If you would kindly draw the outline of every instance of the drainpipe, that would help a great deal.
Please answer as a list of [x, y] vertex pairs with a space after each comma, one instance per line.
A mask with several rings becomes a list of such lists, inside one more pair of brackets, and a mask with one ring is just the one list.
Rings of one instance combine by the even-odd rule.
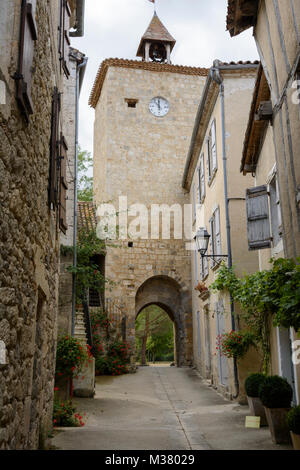
[[[220, 89], [221, 108], [222, 120], [222, 142], [223, 162], [224, 184], [225, 207], [226, 219], [227, 242], [228, 262], [228, 267], [232, 269], [232, 259], [231, 236], [231, 232], [229, 210], [228, 188], [227, 167], [226, 142], [225, 115], [224, 90], [224, 83], [220, 73], [220, 63], [217, 59], [213, 64], [213, 66], [210, 71], [211, 76], [214, 81], [219, 85]], [[239, 396], [239, 385], [238, 374], [237, 361], [234, 357], [234, 378], [235, 382], [236, 394], [232, 397], [235, 399]], [[230, 294], [230, 301], [231, 317], [232, 329], [234, 332], [236, 328], [234, 314], [234, 304], [232, 296]]]
[[[84, 73], [88, 58], [84, 57], [81, 61], [77, 59], [79, 58], [71, 54], [71, 56], [75, 59], [77, 63], [76, 76], [76, 105], [75, 103], [76, 110], [75, 121], [76, 119], [75, 128], [75, 150], [74, 173], [74, 202], [73, 225], [73, 265], [76, 269], [77, 265], [77, 213], [78, 191], [78, 165], [79, 127], [79, 99], [82, 80], [81, 72]], [[77, 274], [73, 273], [72, 282], [72, 336], [74, 336], [75, 330], [76, 304], [76, 275]]]

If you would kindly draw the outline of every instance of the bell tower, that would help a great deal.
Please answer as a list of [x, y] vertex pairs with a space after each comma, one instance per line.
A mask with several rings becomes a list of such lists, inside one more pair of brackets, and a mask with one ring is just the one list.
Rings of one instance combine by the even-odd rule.
[[176, 43], [176, 41], [171, 35], [162, 23], [155, 12], [150, 24], [142, 38], [137, 52], [137, 57], [142, 57], [142, 60], [146, 62], [154, 62], [171, 64], [171, 53]]

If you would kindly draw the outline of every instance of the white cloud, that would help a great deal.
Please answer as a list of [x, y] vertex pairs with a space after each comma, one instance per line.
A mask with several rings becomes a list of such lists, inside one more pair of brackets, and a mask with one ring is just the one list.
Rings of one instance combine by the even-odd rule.
[[[146, 0], [86, 0], [85, 29], [85, 36], [81, 38], [73, 38], [72, 45], [86, 54], [89, 59], [81, 95], [80, 108], [80, 134], [79, 139], [81, 147], [91, 152], [93, 151], [93, 134], [94, 112], [88, 105], [88, 100], [95, 77], [100, 64], [105, 58], [114, 57], [134, 59], [141, 37], [144, 33], [153, 15], [153, 5]], [[231, 39], [226, 29], [227, 0], [157, 0], [157, 13], [164, 24], [177, 41], [172, 56], [173, 64], [210, 67], [216, 58], [226, 62], [244, 60], [256, 60], [258, 56], [251, 30]]]

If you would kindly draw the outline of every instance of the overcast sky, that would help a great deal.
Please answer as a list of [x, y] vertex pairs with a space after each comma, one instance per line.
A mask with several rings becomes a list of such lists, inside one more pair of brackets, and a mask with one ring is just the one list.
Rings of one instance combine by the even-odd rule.
[[[79, 141], [82, 149], [93, 152], [93, 132], [94, 110], [88, 106], [88, 100], [95, 77], [100, 64], [105, 58], [119, 58], [136, 59], [136, 54], [139, 43], [153, 16], [153, 4], [146, 0], [86, 0], [85, 25], [85, 34], [83, 38], [72, 38], [72, 46], [86, 54], [89, 59], [81, 95], [80, 106], [80, 130]], [[215, 59], [219, 59], [223, 61], [256, 60], [258, 57], [251, 29], [233, 39], [226, 30], [227, 0], [156, 0], [157, 6], [157, 13], [163, 23], [177, 42], [172, 54], [172, 64], [206, 67], [210, 67]]]

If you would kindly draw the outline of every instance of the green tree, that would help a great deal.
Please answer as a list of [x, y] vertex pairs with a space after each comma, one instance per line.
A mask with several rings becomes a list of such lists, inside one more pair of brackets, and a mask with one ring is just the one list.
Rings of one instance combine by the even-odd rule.
[[93, 159], [89, 151], [82, 150], [79, 145], [78, 154], [78, 200], [81, 201], [91, 202], [93, 199], [93, 176], [88, 176], [88, 172], [93, 166]]
[[146, 360], [147, 352], [151, 353], [152, 359], [158, 358], [166, 356], [170, 357], [173, 353], [174, 345], [173, 324], [164, 310], [156, 306], [150, 306], [143, 310], [136, 321], [136, 339], [137, 355], [140, 359], [142, 365], [146, 365]]

